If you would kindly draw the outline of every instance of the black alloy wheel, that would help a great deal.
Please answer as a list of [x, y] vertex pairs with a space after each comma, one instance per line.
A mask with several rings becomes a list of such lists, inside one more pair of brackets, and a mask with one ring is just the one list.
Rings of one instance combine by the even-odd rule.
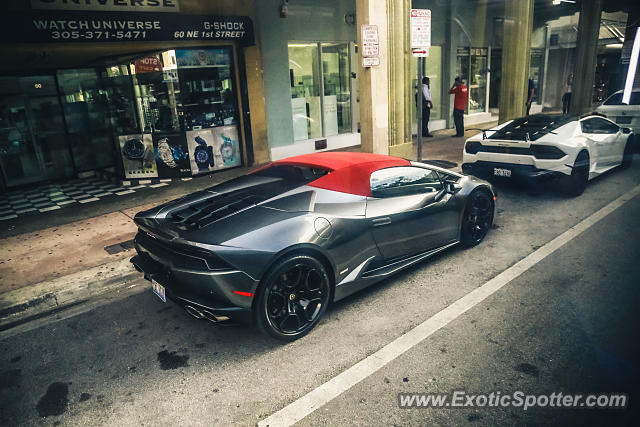
[[633, 136], [629, 136], [627, 141], [625, 145], [622, 161], [620, 165], [621, 169], [625, 169], [631, 166], [633, 157], [634, 147], [634, 140]]
[[293, 341], [305, 335], [317, 324], [329, 304], [331, 291], [329, 278], [322, 263], [313, 257], [306, 255], [294, 255], [285, 258], [277, 263], [268, 275], [259, 290], [254, 312], [256, 322], [261, 330], [278, 339], [286, 341]]
[[589, 172], [589, 157], [586, 151], [582, 151], [578, 155], [574, 163], [572, 170], [571, 175], [565, 178], [565, 189], [567, 194], [574, 197], [581, 195], [584, 191], [588, 182]]
[[486, 191], [478, 190], [470, 195], [466, 206], [462, 223], [461, 237], [461, 241], [464, 246], [470, 247], [478, 245], [485, 237], [492, 225], [494, 212], [493, 203], [493, 196]]

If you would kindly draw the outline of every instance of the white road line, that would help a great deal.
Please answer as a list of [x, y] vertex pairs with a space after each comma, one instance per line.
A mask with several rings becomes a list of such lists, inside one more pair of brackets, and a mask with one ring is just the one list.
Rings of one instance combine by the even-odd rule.
[[481, 286], [463, 297], [379, 350], [285, 407], [259, 422], [258, 426], [263, 427], [290, 426], [307, 416], [420, 343], [428, 337], [454, 320], [467, 311], [480, 303], [539, 262], [633, 198], [640, 194], [640, 185], [615, 200], [541, 247]]

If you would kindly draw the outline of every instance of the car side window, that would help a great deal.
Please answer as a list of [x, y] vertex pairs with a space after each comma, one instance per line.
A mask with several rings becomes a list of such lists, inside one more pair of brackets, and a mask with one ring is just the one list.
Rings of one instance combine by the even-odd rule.
[[378, 198], [391, 197], [423, 193], [434, 193], [440, 191], [443, 187], [438, 174], [434, 171], [429, 169], [417, 167], [406, 167], [402, 166], [383, 169], [373, 172], [370, 179], [371, 189], [372, 196]]
[[619, 127], [616, 125], [608, 121], [601, 118], [591, 118], [581, 122], [582, 130], [584, 133], [595, 134], [614, 134], [618, 132]]

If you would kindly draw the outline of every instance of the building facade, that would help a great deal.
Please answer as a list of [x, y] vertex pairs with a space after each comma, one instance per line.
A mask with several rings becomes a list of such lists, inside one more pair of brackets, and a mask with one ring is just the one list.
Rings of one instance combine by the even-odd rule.
[[[411, 8], [431, 10], [431, 42], [425, 62], [425, 75], [430, 76], [433, 107], [429, 124], [432, 131], [452, 127], [452, 98], [448, 92], [455, 77], [460, 77], [470, 90], [464, 117], [466, 126], [523, 115], [528, 79], [533, 80], [537, 92], [532, 112], [561, 109], [561, 98], [574, 70], [583, 66], [574, 58], [581, 5], [525, 0], [515, 2], [480, 0], [216, 0], [102, 1], [84, 0], [9, 0], [0, 6], [3, 21], [0, 51], [6, 60], [0, 66], [0, 186], [4, 192], [50, 180], [64, 180], [100, 170], [116, 179], [181, 179], [242, 165], [249, 166], [300, 154], [361, 145], [361, 150], [415, 157], [417, 60], [411, 53], [409, 15]], [[607, 64], [609, 90], [619, 83], [620, 24], [636, 18], [627, 2], [613, 0], [603, 25], [611, 29], [600, 38], [598, 63]], [[377, 35], [377, 65], [363, 66], [361, 25], [373, 25]]]

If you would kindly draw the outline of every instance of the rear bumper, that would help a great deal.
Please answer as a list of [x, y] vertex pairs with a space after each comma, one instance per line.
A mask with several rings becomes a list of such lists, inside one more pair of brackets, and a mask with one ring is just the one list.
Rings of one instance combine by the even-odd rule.
[[206, 270], [190, 270], [173, 266], [171, 260], [161, 258], [136, 241], [136, 248], [138, 255], [134, 256], [131, 260], [137, 270], [143, 273], [146, 279], [155, 281], [165, 287], [167, 297], [176, 303], [184, 307], [191, 306], [201, 311], [206, 310], [215, 315], [228, 317], [241, 321], [250, 321], [253, 296], [258, 282], [243, 272], [235, 270], [214, 271]]
[[[487, 179], [493, 179], [497, 178], [506, 179], [518, 179], [532, 181], [546, 180], [568, 176], [564, 173], [547, 169], [539, 169], [534, 166], [510, 163], [479, 161], [471, 163], [462, 163], [462, 169], [463, 173], [472, 175]], [[511, 177], [508, 178], [494, 175], [495, 169], [507, 169], [511, 171]]]

